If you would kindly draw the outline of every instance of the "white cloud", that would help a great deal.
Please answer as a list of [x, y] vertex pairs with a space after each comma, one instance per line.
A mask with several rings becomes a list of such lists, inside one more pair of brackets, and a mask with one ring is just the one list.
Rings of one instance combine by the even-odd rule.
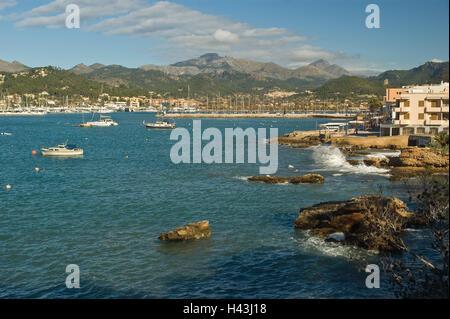
[[1, 11], [9, 7], [12, 7], [17, 5], [17, 1], [13, 0], [6, 0], [4, 1], [0, 1], [0, 11]]
[[231, 43], [236, 42], [239, 40], [239, 36], [237, 34], [230, 32], [226, 30], [219, 29], [214, 33], [214, 37], [217, 41], [222, 42], [226, 42]]
[[430, 61], [432, 62], [439, 63], [443, 63], [444, 61], [440, 59], [435, 58]]
[[35, 8], [26, 12], [20, 16], [21, 20], [15, 24], [18, 27], [45, 27], [50, 28], [65, 27], [65, 12], [67, 5], [74, 3], [80, 7], [80, 14], [82, 22], [88, 22], [98, 18], [102, 18], [129, 12], [131, 10], [139, 8], [141, 4], [142, 0], [80, 0], [76, 1], [72, 0], [56, 0], [46, 4]]
[[47, 4], [35, 8], [21, 15], [15, 25], [19, 27], [45, 27], [49, 28], [64, 27], [66, 5], [73, 2], [80, 6], [82, 27], [85, 31], [113, 35], [122, 35], [137, 38], [149, 38], [157, 40], [160, 45], [152, 50], [152, 54], [159, 56], [163, 60], [171, 59], [175, 61], [200, 55], [206, 52], [216, 52], [223, 55], [233, 55], [239, 57], [277, 63], [288, 66], [300, 66], [318, 59], [342, 59], [346, 57], [345, 52], [331, 52], [321, 47], [303, 43], [311, 39], [292, 30], [276, 27], [262, 28], [239, 22], [218, 15], [206, 14], [177, 3], [162, 1], [149, 5], [140, 0], [54, 0]]

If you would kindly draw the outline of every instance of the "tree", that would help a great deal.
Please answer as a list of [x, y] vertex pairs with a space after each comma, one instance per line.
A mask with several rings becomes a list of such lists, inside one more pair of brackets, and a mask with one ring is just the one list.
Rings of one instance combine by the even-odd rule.
[[385, 260], [386, 269], [392, 276], [392, 283], [396, 296], [402, 298], [449, 298], [449, 251], [449, 189], [448, 178], [439, 178], [428, 176], [423, 181], [425, 186], [423, 190], [416, 198], [416, 222], [421, 225], [425, 225], [424, 231], [427, 231], [432, 239], [430, 244], [436, 261], [432, 262], [411, 249], [401, 240], [401, 249], [408, 254], [405, 262], [398, 258]]

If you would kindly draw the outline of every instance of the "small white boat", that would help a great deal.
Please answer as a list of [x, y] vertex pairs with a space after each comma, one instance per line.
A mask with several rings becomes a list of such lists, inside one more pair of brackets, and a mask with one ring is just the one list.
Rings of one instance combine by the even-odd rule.
[[0, 135], [7, 136], [11, 136], [12, 134], [13, 133], [1, 132]]
[[41, 152], [43, 156], [68, 157], [79, 156], [82, 156], [84, 152], [83, 149], [79, 148], [75, 145], [67, 144], [67, 140], [66, 143], [61, 144], [55, 147], [45, 148], [41, 148]]
[[145, 128], [152, 129], [174, 129], [175, 127], [175, 123], [169, 123], [168, 121], [164, 120], [160, 121], [158, 121], [154, 123], [147, 123], [144, 121], [143, 120], [143, 125], [147, 127]]
[[118, 123], [113, 120], [112, 119], [110, 116], [106, 116], [100, 115], [100, 117], [98, 121], [94, 121], [88, 122], [84, 124], [84, 127], [105, 127], [118, 126]]

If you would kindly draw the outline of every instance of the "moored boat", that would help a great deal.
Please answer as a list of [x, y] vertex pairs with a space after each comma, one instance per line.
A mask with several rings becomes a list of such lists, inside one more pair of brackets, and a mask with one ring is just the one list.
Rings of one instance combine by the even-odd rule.
[[80, 127], [105, 127], [118, 126], [118, 123], [116, 122], [109, 116], [100, 115], [100, 117], [98, 121], [91, 121], [80, 125]]
[[82, 156], [84, 153], [83, 149], [79, 148], [75, 145], [71, 144], [67, 144], [67, 140], [66, 142], [55, 147], [43, 148], [41, 148], [41, 152], [43, 156], [67, 157], [80, 156]]
[[174, 129], [175, 127], [175, 123], [169, 123], [168, 121], [164, 120], [160, 121], [158, 121], [154, 123], [147, 123], [144, 121], [143, 120], [143, 124], [146, 128], [151, 129]]

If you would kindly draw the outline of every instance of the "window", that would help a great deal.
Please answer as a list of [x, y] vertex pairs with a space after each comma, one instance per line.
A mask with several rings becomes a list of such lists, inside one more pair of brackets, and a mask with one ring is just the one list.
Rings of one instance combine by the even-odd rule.
[[420, 100], [422, 101], [419, 101], [419, 107], [424, 107], [424, 100]]
[[418, 116], [419, 121], [420, 120], [424, 120], [424, 113], [419, 113]]
[[404, 103], [403, 107], [404, 106], [405, 107], [409, 107], [410, 105], [410, 101], [409, 100], [405, 100]]
[[437, 101], [431, 101], [431, 107], [437, 107]]
[[430, 116], [430, 120], [438, 120], [438, 116], [434, 114]]
[[410, 118], [410, 114], [409, 113], [405, 113], [403, 117], [404, 120], [409, 120]]
[[418, 134], [425, 134], [425, 128], [421, 127], [419, 127], [416, 129], [417, 133]]

